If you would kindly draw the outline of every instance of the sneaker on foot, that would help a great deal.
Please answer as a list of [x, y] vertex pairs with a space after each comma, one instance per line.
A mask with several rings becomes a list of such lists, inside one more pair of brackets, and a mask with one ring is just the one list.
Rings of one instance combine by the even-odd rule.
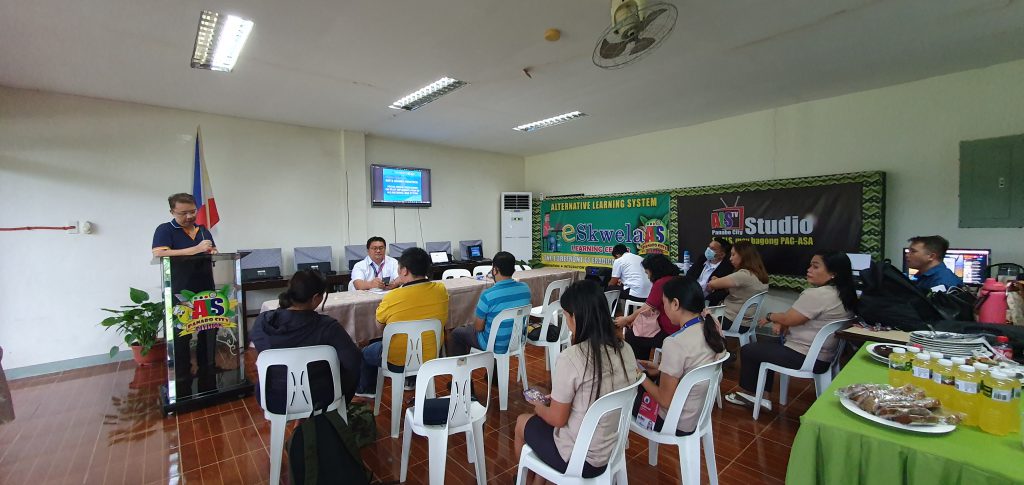
[[354, 393], [354, 397], [357, 397], [364, 398], [372, 400], [376, 398], [376, 394], [373, 392], [363, 392], [357, 391]]

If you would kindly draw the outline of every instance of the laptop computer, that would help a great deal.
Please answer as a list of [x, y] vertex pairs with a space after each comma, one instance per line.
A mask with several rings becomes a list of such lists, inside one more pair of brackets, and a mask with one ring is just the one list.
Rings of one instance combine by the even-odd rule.
[[444, 251], [439, 251], [435, 252], [428, 253], [430, 254], [431, 262], [434, 264], [446, 264], [450, 262], [450, 259], [448, 253]]

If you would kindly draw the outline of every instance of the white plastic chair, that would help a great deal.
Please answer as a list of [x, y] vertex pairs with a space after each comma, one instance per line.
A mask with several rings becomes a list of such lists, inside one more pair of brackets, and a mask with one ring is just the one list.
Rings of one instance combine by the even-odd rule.
[[[650, 466], [657, 466], [658, 450], [659, 444], [674, 445], [678, 446], [681, 483], [688, 484], [698, 484], [700, 480], [700, 449], [703, 441], [705, 458], [710, 484], [718, 484], [717, 468], [714, 450], [711, 413], [714, 397], [719, 395], [720, 384], [722, 377], [722, 365], [729, 356], [727, 351], [724, 356], [717, 360], [694, 369], [684, 375], [675, 391], [661, 431], [653, 431], [639, 426], [633, 419], [630, 423], [631, 431], [648, 440]], [[694, 386], [707, 381], [708, 387], [698, 417], [694, 433], [687, 436], [676, 436], [677, 426], [686, 401]]]
[[458, 268], [456, 269], [451, 269], [445, 270], [442, 274], [442, 280], [453, 279], [467, 277], [472, 277], [473, 275], [470, 271], [465, 269]]
[[556, 290], [559, 298], [569, 286], [572, 280], [568, 279], [562, 279], [553, 281], [547, 285], [543, 301], [541, 306], [536, 306], [531, 309], [531, 316], [539, 318], [548, 313], [547, 307], [552, 303], [557, 303], [557, 298], [552, 297]]
[[[489, 352], [493, 354], [496, 364], [498, 376], [499, 398], [499, 408], [502, 412], [508, 409], [508, 395], [510, 362], [511, 356], [516, 356], [518, 361], [517, 381], [521, 381], [524, 389], [528, 388], [524, 346], [525, 326], [529, 316], [530, 306], [524, 305], [503, 310], [493, 319], [487, 345], [484, 351], [474, 348], [470, 349], [471, 353]], [[495, 353], [495, 346], [499, 324], [511, 319], [513, 322], [511, 335], [507, 351], [503, 353]]]
[[779, 398], [780, 405], [785, 405], [787, 401], [788, 384], [790, 376], [800, 378], [809, 378], [814, 379], [816, 398], [830, 386], [833, 377], [834, 369], [838, 364], [839, 356], [842, 349], [842, 341], [837, 345], [835, 355], [828, 370], [820, 374], [814, 373], [813, 369], [818, 356], [825, 342], [836, 332], [844, 328], [856, 319], [845, 319], [828, 323], [819, 330], [812, 342], [808, 352], [800, 369], [793, 369], [766, 362], [760, 363], [756, 392], [754, 399], [753, 419], [758, 420], [767, 372], [772, 370], [778, 374], [780, 387]]
[[[318, 345], [314, 346], [264, 350], [259, 353], [256, 364], [259, 378], [259, 402], [264, 411], [264, 415], [271, 425], [270, 448], [270, 462], [271, 466], [269, 484], [276, 485], [280, 479], [286, 424], [290, 420], [308, 418], [314, 411], [308, 368], [309, 363], [324, 361], [328, 363], [334, 384], [333, 402], [326, 408], [325, 412], [337, 412], [347, 422], [347, 410], [344, 397], [340, 385], [340, 366], [336, 350], [332, 346]], [[280, 365], [287, 369], [286, 409], [284, 414], [273, 413], [267, 409], [266, 401], [268, 368]]]
[[[559, 303], [556, 301], [547, 306], [547, 312], [544, 314], [537, 341], [527, 337], [526, 343], [535, 346], [544, 347], [545, 351], [545, 368], [550, 371], [552, 380], [556, 362], [561, 352], [571, 344], [571, 335], [564, 318], [564, 312]], [[559, 325], [559, 334], [555, 341], [547, 341], [548, 328], [553, 325]]]
[[[529, 445], [524, 445], [520, 457], [517, 483], [526, 484], [527, 469], [552, 482], [560, 484], [592, 484], [603, 483], [610, 484], [614, 481], [623, 484], [628, 483], [625, 450], [629, 435], [628, 431], [632, 405], [636, 395], [636, 389], [642, 379], [626, 387], [607, 394], [595, 401], [586, 412], [571, 453], [565, 473], [561, 473], [549, 466], [536, 456]], [[582, 473], [584, 462], [601, 418], [616, 412], [620, 413], [617, 420], [617, 429], [612, 432], [616, 438], [605, 472], [600, 476], [592, 478], [583, 478]]]
[[515, 265], [515, 269], [518, 271], [522, 271], [531, 270], [532, 268], [528, 265], [524, 265], [526, 264], [522, 265]]
[[472, 276], [481, 276], [481, 275], [485, 276], [490, 273], [492, 269], [492, 265], [480, 265], [482, 266], [477, 266], [473, 268]]
[[[756, 294], [747, 299], [740, 308], [736, 318], [732, 321], [731, 325], [728, 329], [723, 324], [722, 333], [724, 337], [732, 337], [738, 339], [741, 347], [746, 345], [756, 340], [756, 331], [760, 317], [763, 313], [764, 306], [762, 303], [768, 291], [764, 291]], [[710, 312], [721, 321], [725, 314], [725, 308], [723, 304], [719, 306], [709, 307]], [[747, 325], [746, 331], [741, 327], [745, 324]]]
[[[490, 398], [491, 380], [494, 359], [490, 351], [464, 356], [433, 359], [421, 366], [416, 379], [415, 401], [413, 407], [406, 410], [401, 459], [400, 482], [406, 482], [412, 433], [428, 438], [429, 452], [429, 484], [440, 485], [445, 483], [445, 469], [447, 458], [448, 435], [466, 432], [468, 462], [474, 463], [478, 485], [486, 484], [486, 474], [483, 424], [486, 418]], [[431, 388], [434, 377], [450, 375], [452, 379], [452, 390], [448, 400], [447, 420], [443, 425], [424, 425], [423, 415], [424, 401], [428, 397], [426, 389]], [[487, 375], [487, 398], [480, 402], [472, 400], [472, 371], [485, 368]]]
[[[375, 396], [374, 415], [379, 415], [384, 382], [385, 378], [391, 379], [391, 438], [397, 438], [399, 433], [400, 415], [403, 403], [404, 383], [407, 376], [417, 375], [419, 369], [424, 363], [423, 347], [424, 333], [429, 332], [434, 332], [437, 352], [442, 350], [441, 342], [442, 328], [440, 320], [434, 319], [424, 320], [401, 322], [395, 322], [385, 325], [382, 342], [382, 362], [377, 377], [377, 382]], [[407, 342], [405, 356], [405, 365], [402, 371], [397, 373], [391, 371], [388, 365], [388, 356], [391, 340], [398, 335], [407, 335]], [[433, 397], [433, 388], [425, 390]]]
[[618, 301], [619, 300], [620, 290], [610, 290], [604, 292], [606, 298], [608, 302], [609, 310], [612, 317], [614, 320]]

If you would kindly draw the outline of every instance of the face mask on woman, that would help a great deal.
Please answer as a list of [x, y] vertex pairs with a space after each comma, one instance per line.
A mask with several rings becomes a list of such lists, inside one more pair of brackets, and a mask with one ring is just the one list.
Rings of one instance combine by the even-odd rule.
[[707, 260], [710, 261], [714, 260], [716, 256], [715, 252], [709, 247], [708, 246], [705, 250], [704, 254]]

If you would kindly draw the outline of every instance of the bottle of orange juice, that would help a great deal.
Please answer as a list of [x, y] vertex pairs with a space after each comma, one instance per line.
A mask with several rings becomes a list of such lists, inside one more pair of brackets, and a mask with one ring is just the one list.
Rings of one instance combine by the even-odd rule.
[[955, 387], [957, 392], [951, 400], [949, 407], [953, 410], [964, 414], [963, 424], [970, 426], [977, 426], [978, 421], [979, 379], [978, 373], [972, 365], [960, 365], [955, 374]]
[[983, 431], [999, 436], [1004, 436], [1010, 432], [1013, 421], [1013, 415], [1017, 411], [1013, 406], [1013, 399], [1014, 389], [1017, 383], [1002, 371], [993, 370], [986, 381], [991, 389], [983, 400], [979, 420], [979, 425]]
[[924, 352], [916, 354], [912, 362], [912, 372], [911, 383], [917, 387], [923, 389], [928, 396], [933, 395], [931, 376], [931, 372], [932, 364], [930, 355]]
[[953, 364], [951, 360], [947, 359], [939, 359], [933, 366], [932, 377], [935, 393], [934, 397], [938, 399], [944, 405], [949, 402], [953, 395], [954, 389], [954, 379]]
[[900, 387], [910, 382], [911, 372], [912, 368], [911, 363], [911, 354], [907, 353], [906, 349], [897, 346], [889, 356], [889, 370], [888, 374], [889, 380], [889, 384], [894, 387]]

